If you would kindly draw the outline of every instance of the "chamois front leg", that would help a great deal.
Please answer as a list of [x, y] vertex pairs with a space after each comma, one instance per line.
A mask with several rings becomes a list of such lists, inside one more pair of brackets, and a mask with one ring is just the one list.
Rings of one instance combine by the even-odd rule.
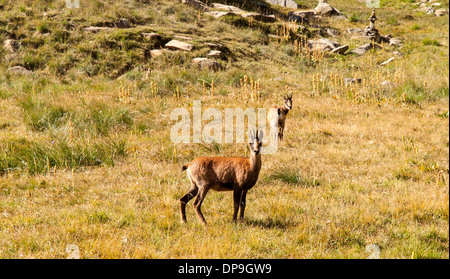
[[246, 203], [246, 197], [247, 191], [245, 190], [243, 191], [242, 192], [240, 202], [240, 219], [243, 219], [244, 218], [244, 214]]
[[242, 190], [238, 189], [239, 190], [234, 190], [233, 195], [234, 205], [233, 222], [236, 222], [237, 218], [237, 216], [241, 202], [242, 192]]

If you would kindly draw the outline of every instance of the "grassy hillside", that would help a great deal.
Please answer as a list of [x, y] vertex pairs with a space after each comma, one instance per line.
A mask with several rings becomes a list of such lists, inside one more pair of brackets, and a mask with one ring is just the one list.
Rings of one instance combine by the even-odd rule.
[[[401, 46], [380, 44], [382, 48], [362, 55], [311, 52], [298, 42], [326, 38], [353, 49], [369, 41], [346, 32], [350, 28], [366, 28], [371, 10], [359, 1], [329, 0], [330, 4], [346, 15], [346, 19], [324, 17], [304, 26], [283, 20], [290, 9], [273, 6], [269, 11], [277, 16], [277, 22], [266, 23], [230, 15], [217, 19], [179, 1], [159, 0], [107, 1], [80, 1], [80, 8], [68, 8], [63, 0], [0, 0], [0, 258], [67, 258], [67, 245], [78, 245], [81, 258], [367, 258], [370, 254], [365, 248], [372, 243], [380, 246], [380, 258], [449, 258], [449, 230], [449, 15], [437, 16], [419, 10], [414, 1], [382, 1], [377, 13], [376, 27], [383, 36], [389, 34], [403, 42]], [[180, 166], [199, 156], [247, 156], [245, 144], [175, 144], [170, 141], [170, 111], [179, 107], [191, 108], [194, 100], [202, 100], [202, 108], [268, 108], [281, 103], [285, 92], [293, 94], [294, 109], [288, 114], [284, 139], [275, 155], [263, 155], [263, 166], [257, 183], [247, 196], [246, 220], [232, 224], [232, 193], [210, 191], [201, 208], [209, 225], [205, 227], [197, 220], [190, 202], [187, 208], [188, 224], [181, 225], [178, 200], [189, 188], [189, 181]], [[221, 70], [200, 69], [191, 59], [206, 56], [210, 50], [222, 50]], [[192, 51], [165, 50], [164, 45], [173, 38], [193, 45]], [[315, 8], [317, 1], [297, 1], [305, 9]], [[11, 68], [20, 65], [29, 71], [24, 74], [14, 73]], [[326, 27], [339, 31], [335, 38], [327, 34]], [[5, 42], [13, 39], [17, 44], [12, 51]], [[252, 5], [241, 5], [245, 10], [260, 11]], [[88, 31], [87, 27], [108, 27], [96, 32]], [[448, 9], [449, 1], [438, 1], [441, 8]], [[361, 79], [360, 83], [345, 83], [348, 78]], [[163, 54], [155, 58], [154, 49], [163, 49]], [[392, 57], [396, 59], [384, 66], [379, 65]], [[128, 28], [117, 28], [125, 21]], [[216, 1], [231, 4], [240, 1]]]

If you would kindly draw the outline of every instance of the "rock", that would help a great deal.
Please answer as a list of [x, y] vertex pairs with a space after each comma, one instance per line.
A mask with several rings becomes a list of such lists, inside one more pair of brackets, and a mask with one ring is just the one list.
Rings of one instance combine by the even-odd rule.
[[161, 39], [161, 35], [157, 33], [147, 33], [143, 32], [145, 33], [140, 33], [144, 36], [143, 37], [149, 40], [157, 40]]
[[4, 41], [3, 45], [4, 49], [11, 53], [13, 53], [17, 51], [19, 47], [19, 43], [16, 41], [12, 39], [8, 39]]
[[306, 11], [292, 11], [288, 12], [288, 20], [296, 21], [297, 23], [302, 24], [308, 24], [311, 18], [315, 17], [314, 11], [308, 10]]
[[88, 32], [96, 33], [100, 31], [111, 30], [113, 29], [109, 27], [98, 27], [92, 26], [90, 27], [85, 27], [84, 30]]
[[330, 53], [342, 54], [346, 54], [344, 53], [349, 49], [349, 45], [342, 45], [344, 46], [340, 46], [330, 51]]
[[445, 9], [439, 9], [435, 11], [435, 15], [438, 16], [443, 16], [448, 13], [449, 13], [449, 11]]
[[387, 60], [381, 63], [380, 62], [380, 66], [383, 66], [393, 61], [394, 59], [395, 61], [395, 57], [392, 57]]
[[429, 7], [425, 7], [421, 10], [423, 11], [427, 14], [435, 14], [435, 10], [433, 8]]
[[122, 29], [129, 28], [131, 27], [131, 26], [127, 19], [121, 19], [117, 21], [114, 21], [113, 23], [116, 28]]
[[215, 58], [221, 58], [223, 56], [221, 51], [219, 50], [210, 50], [207, 54], [208, 57]]
[[331, 51], [341, 46], [336, 42], [330, 41], [332, 40], [325, 39], [321, 38], [323, 39], [315, 40], [309, 40], [308, 43], [309, 48], [310, 48], [314, 51], [321, 51], [319, 52]]
[[214, 71], [220, 70], [224, 68], [223, 67], [220, 63], [213, 59], [205, 58], [199, 58], [201, 57], [192, 59], [193, 64], [198, 65], [201, 69], [206, 68], [210, 69]]
[[291, 0], [266, 0], [264, 1], [272, 5], [277, 5], [283, 7], [295, 9], [298, 9], [299, 7], [299, 6], [295, 1]]
[[365, 54], [367, 52], [372, 49], [381, 49], [382, 47], [377, 44], [373, 43], [367, 43], [357, 48], [352, 50], [351, 52], [356, 54], [361, 55]]
[[194, 38], [185, 36], [179, 35], [173, 35], [174, 38], [185, 40], [194, 40], [192, 39]]
[[340, 11], [332, 7], [327, 3], [322, 1], [320, 1], [318, 5], [313, 11], [314, 11], [316, 15], [323, 16], [341, 16], [345, 17]]
[[247, 18], [252, 17], [253, 19], [258, 21], [271, 23], [277, 21], [277, 20], [274, 15], [265, 15], [257, 13], [244, 13], [240, 15], [244, 18]]
[[247, 12], [237, 7], [229, 5], [226, 5], [218, 3], [212, 3], [211, 6], [216, 9], [232, 12], [237, 13], [244, 13]]
[[8, 70], [7, 71], [12, 73], [25, 75], [29, 75], [33, 74], [33, 72], [28, 70], [25, 68], [21, 66], [13, 66], [15, 67], [8, 68]]
[[346, 85], [354, 83], [361, 83], [362, 81], [362, 79], [360, 78], [344, 78], [344, 85]]
[[390, 38], [389, 40], [389, 44], [394, 46], [398, 46], [402, 45], [403, 42], [400, 39], [396, 38]]
[[199, 10], [206, 12], [204, 11], [209, 11], [209, 7], [207, 5], [200, 1], [196, 0], [182, 0], [182, 3], [191, 6], [196, 9]]
[[325, 31], [326, 34], [332, 37], [336, 37], [340, 35], [341, 34], [339, 30], [333, 28], [329, 28], [327, 27], [322, 30]]
[[152, 58], [154, 58], [160, 56], [164, 54], [164, 51], [161, 49], [152, 49], [154, 50], [150, 50], [151, 59]]
[[183, 42], [176, 40], [172, 40], [166, 44], [165, 47], [171, 49], [187, 51], [191, 51], [193, 49], [193, 45], [188, 43]]
[[360, 28], [349, 28], [347, 29], [347, 33], [348, 33], [352, 35], [363, 36], [364, 34], [364, 30]]
[[208, 11], [210, 12], [206, 12], [204, 13], [212, 16], [215, 18], [220, 18], [224, 16], [229, 15], [240, 16], [237, 14], [232, 12], [222, 11]]

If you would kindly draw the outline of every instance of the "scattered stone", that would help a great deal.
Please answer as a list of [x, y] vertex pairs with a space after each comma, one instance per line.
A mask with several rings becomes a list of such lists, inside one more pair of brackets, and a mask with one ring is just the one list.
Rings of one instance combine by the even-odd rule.
[[25, 68], [21, 66], [16, 66], [12, 67], [9, 67], [7, 71], [15, 74], [30, 75], [33, 73], [32, 71], [28, 70]]
[[401, 46], [403, 42], [400, 39], [396, 38], [390, 38], [389, 40], [389, 44], [395, 46]]
[[84, 30], [88, 32], [96, 33], [100, 31], [105, 31], [112, 30], [112, 28], [108, 27], [99, 27], [91, 26], [89, 27], [85, 27]]
[[194, 40], [192, 39], [194, 38], [185, 36], [179, 35], [174, 35], [173, 37], [178, 39], [189, 40]]
[[326, 34], [332, 37], [336, 37], [340, 35], [341, 34], [339, 30], [332, 28], [327, 27], [322, 30], [325, 31]]
[[446, 9], [439, 9], [435, 11], [435, 15], [439, 17], [440, 16], [444, 16], [444, 15], [449, 13], [450, 12]]
[[221, 10], [237, 13], [244, 13], [247, 12], [239, 8], [234, 6], [221, 4], [219, 3], [212, 3], [211, 6], [216, 9]]
[[240, 15], [244, 18], [248, 18], [250, 17], [254, 19], [255, 20], [263, 22], [270, 23], [277, 21], [277, 20], [274, 15], [265, 15], [257, 13], [244, 13]]
[[431, 7], [425, 7], [421, 10], [423, 11], [427, 14], [435, 14], [436, 11]]
[[360, 78], [344, 78], [344, 85], [346, 85], [354, 83], [361, 83], [362, 81], [362, 79]]
[[314, 11], [310, 10], [306, 10], [308, 11], [292, 11], [288, 12], [288, 20], [296, 21], [297, 23], [302, 24], [308, 24], [310, 20], [310, 18], [314, 17], [315, 15]]
[[176, 40], [172, 40], [166, 44], [165, 47], [171, 49], [187, 51], [191, 51], [193, 49], [193, 45], [188, 43], [183, 42]]
[[381, 63], [380, 62], [380, 66], [383, 66], [393, 61], [394, 59], [395, 61], [395, 57], [392, 57], [387, 60]]
[[114, 21], [113, 23], [116, 28], [122, 29], [129, 28], [131, 27], [131, 26], [127, 19], [121, 19], [117, 21]]
[[283, 7], [295, 9], [298, 9], [299, 7], [299, 6], [295, 1], [291, 0], [265, 0], [265, 2], [266, 2], [273, 5], [277, 5]]
[[349, 48], [349, 45], [342, 45], [344, 46], [340, 46], [330, 51], [330, 53], [334, 53], [343, 55]]
[[352, 34], [350, 35], [363, 36], [364, 34], [364, 30], [360, 28], [348, 28], [347, 31], [347, 33]]
[[340, 11], [330, 6], [327, 2], [327, 0], [319, 0], [319, 4], [318, 5], [313, 11], [314, 11], [316, 15], [323, 16], [328, 16], [326, 17], [333, 16], [337, 16], [346, 17]]
[[8, 39], [4, 41], [3, 45], [4, 49], [11, 53], [13, 53], [17, 51], [19, 47], [19, 43], [16, 41], [12, 39]]
[[204, 13], [212, 16], [215, 18], [220, 18], [227, 15], [237, 16], [239, 15], [231, 12], [221, 11], [208, 11], [210, 12], [206, 12]]
[[157, 33], [141, 33], [144, 37], [145, 38], [149, 40], [157, 40], [161, 39], [161, 35]]
[[341, 46], [337, 43], [327, 39], [321, 38], [323, 39], [315, 40], [309, 40], [308, 43], [308, 47], [312, 49], [314, 51], [318, 51], [322, 52], [331, 51]]
[[352, 50], [351, 52], [359, 55], [363, 55], [364, 54], [370, 50], [375, 49], [379, 49], [383, 48], [379, 45], [374, 43], [367, 43], [357, 48]]
[[209, 11], [209, 7], [207, 5], [200, 1], [196, 0], [182, 0], [182, 3], [191, 6], [196, 9], [199, 10], [206, 12], [204, 11]]
[[220, 70], [224, 68], [223, 67], [220, 63], [213, 59], [205, 58], [201, 58], [200, 57], [192, 59], [193, 64], [198, 65], [201, 69], [206, 68], [210, 69], [214, 71]]
[[153, 49], [155, 50], [150, 50], [151, 59], [152, 58], [154, 58], [160, 56], [164, 54], [164, 51], [161, 49]]
[[221, 51], [219, 50], [210, 50], [207, 54], [208, 57], [215, 58], [222, 58], [222, 56], [223, 56]]

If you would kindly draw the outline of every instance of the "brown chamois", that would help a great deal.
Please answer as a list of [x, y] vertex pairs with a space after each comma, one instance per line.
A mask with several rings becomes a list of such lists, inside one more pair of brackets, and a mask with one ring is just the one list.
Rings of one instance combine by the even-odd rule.
[[[279, 140], [283, 140], [283, 133], [285, 125], [286, 117], [288, 113], [292, 108], [292, 94], [287, 95], [286, 93], [283, 98], [284, 100], [284, 106], [282, 107], [273, 107], [276, 109], [271, 109], [269, 112], [269, 122], [272, 127], [274, 127], [278, 124], [278, 138]], [[276, 139], [277, 135], [274, 135], [274, 139]]]
[[233, 191], [234, 207], [233, 221], [236, 222], [238, 211], [240, 208], [240, 218], [243, 219], [246, 202], [246, 197], [247, 191], [253, 187], [257, 182], [261, 166], [261, 159], [262, 131], [256, 132], [253, 130], [249, 135], [249, 142], [250, 154], [249, 158], [243, 157], [200, 157], [194, 160], [182, 167], [182, 171], [187, 170], [187, 175], [191, 183], [191, 187], [187, 193], [180, 199], [181, 215], [182, 222], [186, 223], [186, 215], [185, 211], [186, 205], [193, 197], [198, 196], [194, 202], [194, 208], [197, 215], [201, 222], [206, 225], [206, 221], [201, 211], [201, 205], [206, 195], [210, 189], [217, 191]]

